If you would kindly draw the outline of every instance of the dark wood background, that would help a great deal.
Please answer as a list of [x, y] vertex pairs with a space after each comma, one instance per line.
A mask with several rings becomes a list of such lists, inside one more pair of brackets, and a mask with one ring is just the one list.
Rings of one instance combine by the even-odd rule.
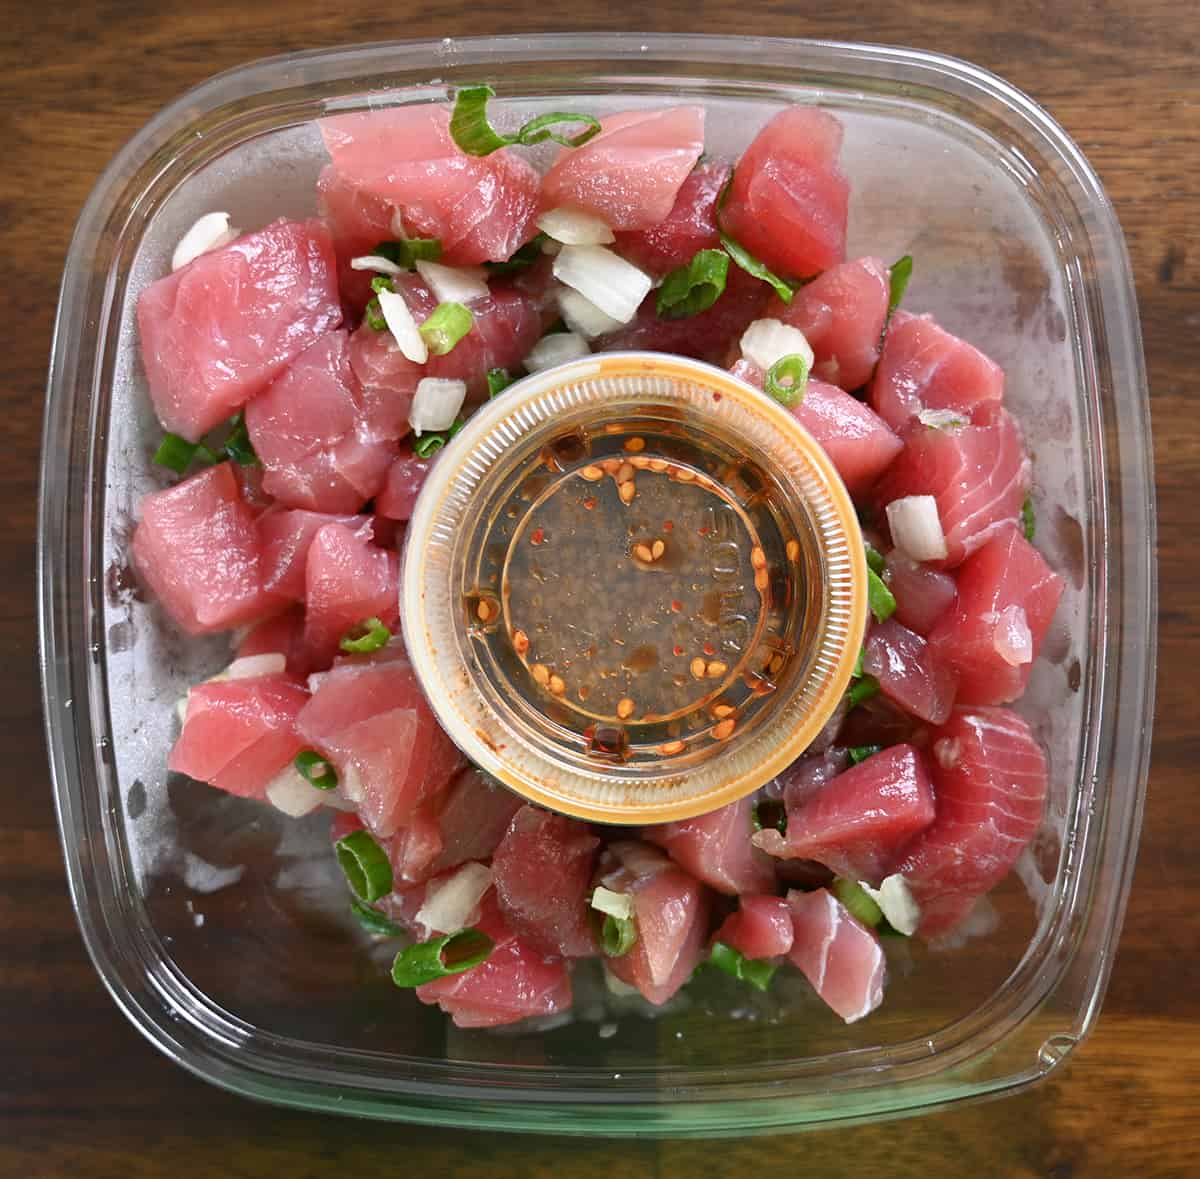
[[[532, 2], [338, 5], [301, 0], [228, 0], [174, 4], [148, 0], [6, 1], [0, 6], [0, 278], [0, 547], [6, 557], [0, 585], [0, 799], [0, 1175], [29, 1177], [351, 1176], [380, 1170], [449, 1175], [606, 1177], [738, 1174], [1048, 1176], [1195, 1176], [1200, 1168], [1200, 857], [1196, 856], [1200, 668], [1197, 512], [1200, 474], [1200, 8], [1191, 0], [981, 0], [739, 1], [667, 0], [635, 5], [589, 0], [554, 6]], [[1136, 883], [1104, 1013], [1092, 1038], [1051, 1082], [1025, 1095], [912, 1121], [739, 1143], [602, 1143], [373, 1125], [259, 1107], [198, 1082], [144, 1044], [105, 994], [84, 953], [68, 901], [44, 758], [33, 617], [35, 488], [44, 382], [58, 282], [73, 221], [111, 153], [166, 101], [219, 69], [281, 51], [387, 38], [638, 27], [658, 31], [746, 32], [865, 40], [930, 48], [970, 59], [1003, 75], [1046, 105], [1091, 156], [1116, 204], [1134, 262], [1153, 402], [1160, 520], [1161, 642], [1155, 753]]]

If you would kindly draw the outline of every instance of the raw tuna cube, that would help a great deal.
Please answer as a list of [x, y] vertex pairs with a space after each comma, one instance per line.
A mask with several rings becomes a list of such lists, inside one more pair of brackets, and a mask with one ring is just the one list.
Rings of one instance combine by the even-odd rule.
[[753, 798], [746, 797], [724, 807], [690, 819], [654, 825], [643, 829], [642, 838], [663, 848], [680, 867], [702, 882], [727, 895], [771, 891], [774, 883], [774, 867], [769, 858], [751, 844]]
[[806, 977], [823, 1001], [848, 1023], [861, 1019], [875, 1009], [882, 1001], [886, 972], [886, 962], [881, 944], [875, 933], [857, 921], [839, 900], [824, 888], [808, 893], [789, 891], [788, 902], [793, 917], [794, 943], [788, 958]]
[[222, 631], [259, 618], [278, 608], [278, 599], [265, 590], [262, 582], [261, 549], [253, 510], [243, 502], [229, 463], [222, 463], [199, 473], [166, 490], [150, 494], [142, 501], [141, 516], [130, 546], [136, 570], [177, 624], [194, 634]]
[[977, 411], [972, 425], [960, 428], [935, 429], [914, 423], [903, 434], [904, 449], [881, 479], [874, 494], [880, 510], [895, 499], [911, 495], [934, 495], [949, 555], [940, 565], [950, 569], [1018, 519], [1029, 486], [1030, 466], [1016, 422], [1001, 408], [987, 403]]
[[407, 885], [424, 882], [435, 876], [438, 870], [432, 866], [443, 846], [437, 811], [439, 799], [435, 797], [431, 802], [418, 807], [407, 816], [402, 827], [384, 843], [393, 871], [393, 878], [399, 884]]
[[[367, 417], [379, 423], [382, 428], [374, 431], [382, 436], [398, 439], [409, 433], [409, 413], [418, 383], [426, 374], [425, 367], [408, 360], [400, 350], [389, 330], [377, 331], [365, 324], [351, 335], [349, 343], [349, 359], [351, 369], [358, 381], [361, 391], [359, 395]], [[410, 307], [419, 323], [425, 317], [414, 303]], [[430, 296], [429, 312], [433, 310], [433, 302]]]
[[358, 656], [340, 662], [318, 680], [311, 698], [298, 719], [298, 728], [305, 741], [332, 761], [339, 773], [342, 794], [357, 805], [363, 820], [379, 837], [393, 835], [419, 806], [445, 789], [461, 765], [461, 755], [437, 723], [407, 660], [386, 647], [378, 656]]
[[350, 364], [348, 338], [344, 330], [325, 335], [296, 359], [246, 410], [246, 422], [251, 441], [266, 470], [263, 486], [286, 506], [339, 514], [355, 512], [381, 489], [401, 431], [394, 419], [372, 420]]
[[322, 526], [311, 540], [306, 561], [306, 612], [305, 641], [317, 661], [328, 662], [337, 651], [341, 638], [355, 626], [371, 618], [378, 618], [389, 627], [396, 625], [399, 609], [399, 556], [371, 544], [371, 527], [367, 524], [354, 531], [342, 524], [332, 523]]
[[254, 626], [239, 643], [236, 652], [238, 658], [262, 654], [279, 653], [285, 656], [287, 673], [299, 679], [305, 678], [314, 668], [314, 660], [304, 640], [304, 612], [302, 606], [296, 605]]
[[342, 179], [361, 192], [384, 198], [401, 209], [405, 236], [440, 239], [443, 261], [456, 266], [506, 260], [534, 235], [540, 182], [536, 171], [516, 153], [504, 148], [485, 157], [466, 156], [455, 144], [449, 132], [449, 111], [432, 105], [414, 105], [324, 118], [318, 121], [326, 147]]
[[354, 257], [370, 254], [381, 242], [393, 240], [398, 236], [391, 226], [396, 206], [385, 198], [361, 189], [345, 177], [332, 165], [325, 165], [317, 181], [318, 209], [331, 234], [338, 266], [338, 282], [343, 302], [357, 316], [373, 295], [370, 284], [373, 273], [351, 269], [350, 262]]
[[416, 987], [416, 995], [424, 1003], [438, 1005], [460, 1027], [484, 1027], [513, 1023], [528, 1017], [551, 1015], [569, 1009], [572, 999], [570, 980], [565, 961], [560, 958], [543, 956], [518, 937], [506, 923], [496, 901], [494, 891], [489, 891], [481, 903], [481, 916], [475, 927], [491, 937], [495, 945], [489, 957], [481, 964], [469, 970]]
[[910, 745], [898, 745], [871, 756], [840, 774], [788, 809], [786, 835], [769, 828], [756, 833], [754, 842], [774, 856], [816, 860], [842, 877], [878, 884], [886, 876], [909, 841], [934, 821], [933, 788], [922, 755]]
[[185, 267], [151, 284], [139, 297], [137, 311], [142, 357], [156, 414], [166, 429], [195, 442], [260, 392], [302, 351], [341, 321], [332, 244], [327, 229], [317, 220], [302, 222], [279, 220], [218, 250], [203, 254]]
[[767, 895], [741, 895], [739, 902], [739, 910], [727, 917], [712, 939], [728, 945], [750, 959], [764, 959], [786, 954], [791, 950], [794, 938], [793, 923], [788, 902], [783, 898]]
[[899, 550], [894, 550], [887, 555], [884, 579], [896, 599], [895, 618], [915, 633], [926, 636], [954, 604], [957, 596], [955, 578], [925, 564], [912, 561]]
[[943, 615], [930, 634], [930, 646], [958, 674], [958, 699], [960, 704], [1001, 704], [1021, 696], [1063, 590], [1062, 580], [1052, 571], [1038, 552], [1014, 525], [992, 539], [964, 562], [957, 572], [958, 597], [955, 609]]
[[1023, 718], [1004, 708], [958, 709], [934, 737], [932, 768], [937, 802], [935, 822], [910, 845], [896, 871], [904, 876], [923, 912], [919, 931], [927, 938], [947, 931], [966, 915], [973, 903], [1005, 877], [1041, 823], [1047, 788], [1047, 761]]
[[254, 678], [204, 682], [190, 690], [183, 729], [168, 758], [168, 768], [241, 797], [265, 798], [266, 787], [299, 753], [304, 745], [296, 730], [297, 717], [309, 697], [302, 684], [282, 674]]
[[753, 140], [737, 164], [721, 218], [724, 230], [768, 267], [785, 276], [807, 277], [839, 264], [845, 255], [849, 186], [838, 165], [843, 133], [841, 123], [827, 112], [809, 107], [791, 107], [774, 116]]
[[410, 519], [422, 486], [433, 465], [433, 459], [422, 459], [409, 449], [402, 452], [392, 463], [388, 471], [386, 482], [375, 503], [377, 513], [391, 520], [406, 521]]
[[709, 897], [702, 885], [673, 865], [670, 859], [647, 844], [623, 841], [609, 845], [609, 850], [623, 862], [623, 868], [603, 878], [604, 886], [632, 895], [638, 936], [635, 944], [625, 955], [607, 960], [609, 969], [622, 981], [637, 988], [644, 997], [658, 1006], [666, 1002], [687, 981], [704, 952], [709, 910]]
[[849, 766], [849, 756], [844, 748], [831, 748], [820, 754], [806, 754], [795, 761], [774, 780], [772, 795], [783, 800], [788, 808], [798, 807], [819, 791], [828, 782], [843, 772]]
[[306, 591], [306, 562], [311, 543], [317, 532], [326, 524], [339, 523], [354, 532], [369, 522], [369, 517], [348, 515], [340, 516], [301, 510], [283, 510], [261, 517], [257, 525], [262, 545], [262, 567], [264, 588], [284, 600], [294, 602], [302, 601]]
[[897, 744], [907, 743], [923, 749], [929, 744], [929, 730], [926, 724], [905, 711], [883, 694], [876, 694], [849, 712], [839, 736], [846, 748], [874, 745], [885, 747]]
[[1004, 371], [979, 350], [938, 326], [930, 315], [916, 316], [898, 310], [890, 322], [881, 357], [868, 393], [872, 406], [893, 429], [901, 430], [923, 410], [951, 410], [970, 420], [978, 408], [987, 403], [1000, 404], [1004, 387]]
[[580, 148], [563, 150], [542, 181], [543, 204], [548, 208], [567, 207], [585, 211], [602, 219], [614, 230], [645, 230], [669, 217], [679, 191], [704, 149], [704, 108], [697, 106], [682, 106], [656, 110], [623, 112], [602, 119], [602, 131]]
[[869, 380], [878, 360], [890, 294], [888, 269], [879, 258], [865, 257], [833, 267], [799, 290], [789, 304], [774, 296], [764, 314], [796, 327], [803, 332], [814, 352], [813, 377], [847, 391], [858, 389]]
[[509, 925], [533, 948], [567, 957], [583, 957], [597, 954], [597, 945], [589, 918], [587, 897], [600, 844], [585, 824], [526, 805], [517, 811], [494, 853], [493, 866], [498, 903]]
[[521, 798], [470, 765], [458, 774], [450, 787], [438, 802], [438, 817], [442, 846], [432, 865], [435, 872], [454, 867], [468, 860], [485, 860], [491, 857], [515, 814], [522, 806]]
[[720, 237], [716, 221], [716, 202], [731, 173], [731, 166], [725, 163], [710, 163], [696, 166], [681, 184], [670, 212], [665, 219], [644, 229], [617, 233], [615, 248], [621, 255], [644, 271], [656, 277], [664, 276], [672, 270], [687, 265], [699, 250], [719, 247]]
[[864, 647], [863, 670], [877, 679], [882, 693], [912, 715], [932, 724], [941, 724], [949, 716], [955, 697], [955, 676], [936, 651], [920, 636], [909, 630], [893, 618], [882, 624], [873, 626]]

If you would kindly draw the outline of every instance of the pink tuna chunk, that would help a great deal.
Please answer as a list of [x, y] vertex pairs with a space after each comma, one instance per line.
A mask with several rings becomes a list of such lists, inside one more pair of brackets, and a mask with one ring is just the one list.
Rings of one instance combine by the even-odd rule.
[[318, 221], [294, 222], [281, 219], [220, 249], [208, 253], [147, 287], [139, 297], [137, 314], [143, 360], [156, 413], [166, 429], [194, 441], [226, 419], [269, 384], [302, 351], [341, 321], [332, 244], [327, 229]]
[[264, 588], [290, 602], [302, 601], [305, 595], [306, 561], [313, 538], [325, 524], [338, 523], [354, 531], [369, 523], [369, 516], [340, 516], [301, 510], [284, 510], [267, 514], [259, 519], [258, 528], [262, 546], [262, 566]]
[[580, 148], [565, 148], [542, 180], [543, 204], [549, 208], [565, 207], [585, 211], [603, 219], [613, 230], [644, 230], [665, 220], [671, 212], [677, 195], [704, 149], [704, 108], [697, 106], [682, 106], [663, 109], [619, 113], [602, 119], [602, 131]]
[[325, 165], [317, 181], [318, 209], [331, 234], [338, 267], [338, 284], [343, 302], [355, 316], [360, 315], [374, 293], [371, 288], [372, 272], [354, 270], [349, 264], [354, 257], [371, 254], [381, 242], [393, 240], [398, 236], [391, 225], [396, 212], [394, 204], [385, 198], [363, 190], [341, 174], [333, 165]]
[[840, 122], [833, 115], [813, 107], [789, 107], [772, 118], [753, 140], [737, 164], [720, 220], [725, 231], [769, 268], [784, 276], [807, 277], [834, 266], [844, 260], [848, 209], [849, 185], [838, 164], [843, 132]]
[[839, 900], [824, 888], [808, 893], [790, 891], [787, 899], [793, 917], [794, 944], [788, 958], [806, 977], [822, 1000], [848, 1023], [856, 1022], [878, 1007], [882, 1000], [886, 973], [886, 963], [882, 947], [875, 933], [857, 921]]
[[937, 803], [934, 823], [911, 844], [896, 870], [904, 875], [922, 911], [920, 933], [931, 937], [954, 927], [978, 899], [1007, 875], [1041, 823], [1047, 788], [1046, 759], [1024, 719], [1004, 708], [969, 708], [956, 711], [935, 736], [932, 765]]
[[315, 662], [304, 640], [304, 612], [302, 606], [296, 605], [257, 624], [249, 631], [238, 645], [236, 654], [238, 658], [271, 653], [283, 654], [286, 660], [286, 670], [289, 675], [302, 679], [315, 669]]
[[433, 863], [434, 871], [440, 871], [470, 860], [484, 860], [491, 857], [522, 802], [518, 796], [472, 766], [468, 766], [461, 771], [438, 803], [438, 817], [442, 846]]
[[[382, 428], [374, 432], [399, 440], [409, 433], [409, 413], [418, 383], [426, 374], [425, 366], [409, 361], [400, 350], [389, 330], [378, 331], [365, 324], [350, 336], [349, 347], [350, 367], [359, 384], [361, 401], [370, 409], [370, 416], [380, 421]], [[424, 311], [414, 302], [409, 302], [408, 291], [402, 291], [398, 281], [397, 290], [403, 293], [419, 323], [432, 311], [434, 304], [431, 295]]]
[[751, 844], [753, 799], [748, 796], [733, 803], [694, 818], [654, 825], [643, 829], [642, 838], [663, 848], [680, 867], [702, 882], [727, 895], [770, 891], [774, 882], [774, 868], [769, 858]]
[[265, 798], [266, 787], [299, 753], [304, 745], [296, 730], [297, 717], [309, 697], [301, 684], [281, 674], [260, 677], [200, 683], [189, 691], [184, 727], [170, 754], [167, 768], [242, 797]]
[[982, 352], [938, 326], [930, 315], [916, 316], [897, 310], [890, 323], [880, 360], [869, 390], [870, 404], [894, 430], [902, 430], [922, 409], [955, 411], [968, 420], [985, 404], [1002, 402], [1004, 383], [1004, 372]]
[[230, 463], [222, 463], [199, 473], [166, 490], [150, 494], [141, 503], [141, 517], [131, 543], [131, 555], [137, 571], [176, 623], [194, 635], [226, 630], [269, 614], [279, 607], [278, 599], [262, 586], [261, 548], [253, 511], [242, 499]]
[[932, 724], [940, 724], [949, 716], [955, 697], [956, 683], [954, 674], [934, 649], [920, 636], [909, 630], [893, 618], [882, 624], [872, 626], [864, 647], [863, 670], [878, 680], [882, 693], [912, 715]]
[[750, 959], [764, 959], [786, 954], [791, 950], [794, 939], [793, 923], [788, 902], [780, 897], [765, 895], [744, 895], [740, 897], [738, 911], [726, 918], [712, 940], [728, 945]]
[[410, 520], [422, 486], [433, 466], [434, 459], [422, 459], [407, 448], [395, 459], [389, 469], [385, 485], [376, 500], [376, 508], [380, 515], [392, 520], [405, 521]]
[[927, 636], [936, 624], [954, 604], [957, 594], [955, 579], [948, 574], [937, 570], [925, 564], [912, 561], [896, 548], [887, 555], [884, 579], [896, 600], [895, 618], [909, 629], [922, 636]]

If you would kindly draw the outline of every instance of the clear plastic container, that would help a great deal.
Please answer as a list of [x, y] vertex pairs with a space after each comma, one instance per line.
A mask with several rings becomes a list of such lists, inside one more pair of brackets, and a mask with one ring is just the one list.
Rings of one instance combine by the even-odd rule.
[[[69, 879], [84, 938], [104, 982], [135, 1025], [176, 1062], [225, 1088], [284, 1104], [392, 1119], [561, 1133], [734, 1134], [883, 1116], [1024, 1086], [1055, 1068], [1094, 1022], [1112, 959], [1136, 849], [1149, 745], [1155, 634], [1154, 524], [1146, 391], [1132, 286], [1120, 231], [1095, 174], [1063, 131], [1025, 96], [974, 66], [918, 51], [768, 39], [575, 35], [369, 46], [268, 60], [215, 78], [162, 111], [111, 163], [81, 215], [64, 276], [47, 405], [39, 552], [46, 718]], [[798, 981], [781, 980], [767, 1003], [707, 982], [651, 1019], [583, 983], [572, 1022], [504, 1034], [462, 1031], [391, 984], [378, 951], [349, 920], [320, 814], [298, 822], [165, 775], [176, 701], [188, 683], [222, 663], [226, 642], [183, 640], [139, 594], [124, 555], [139, 497], [160, 482], [149, 461], [157, 434], [137, 359], [132, 309], [139, 289], [164, 270], [173, 243], [200, 212], [221, 207], [242, 227], [312, 211], [321, 150], [311, 119], [329, 111], [444, 99], [452, 86], [485, 79], [495, 85], [507, 118], [551, 108], [598, 111], [692, 99], [709, 106], [709, 151], [733, 154], [782, 102], [821, 102], [846, 123], [844, 165], [853, 183], [849, 251], [917, 260], [907, 301], [980, 345], [1007, 369], [1009, 397], [1034, 451], [1040, 544], [1069, 587], [1022, 707], [1051, 754], [1052, 790], [1045, 825], [1014, 875], [993, 896], [995, 928], [962, 948], [898, 947], [884, 1007], [864, 1022], [844, 1027]]]

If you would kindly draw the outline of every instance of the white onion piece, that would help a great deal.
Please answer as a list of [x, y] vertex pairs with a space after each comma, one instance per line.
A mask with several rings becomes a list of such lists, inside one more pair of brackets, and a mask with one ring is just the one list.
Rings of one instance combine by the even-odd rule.
[[627, 919], [632, 917], [634, 913], [633, 898], [625, 893], [616, 892], [599, 885], [594, 891], [591, 902], [591, 907], [602, 913], [621, 919]]
[[409, 423], [418, 437], [424, 431], [442, 431], [453, 425], [465, 400], [467, 389], [466, 383], [459, 379], [433, 378], [425, 377], [418, 382], [409, 413]]
[[413, 363], [424, 364], [428, 359], [428, 347], [419, 332], [418, 326], [406, 302], [399, 293], [382, 290], [377, 295], [381, 311], [388, 328], [404, 356]]
[[579, 246], [569, 245], [563, 247], [554, 261], [553, 270], [555, 277], [587, 298], [606, 314], [623, 324], [633, 319], [642, 301], [652, 288], [652, 278], [602, 245]]
[[361, 803], [365, 797], [364, 785], [357, 769], [352, 763], [347, 763], [342, 767], [339, 777], [338, 787], [343, 797], [354, 803]]
[[993, 647], [1003, 660], [1010, 665], [1016, 667], [1031, 663], [1033, 659], [1033, 639], [1024, 608], [1014, 604], [1005, 608], [996, 616], [993, 629]]
[[493, 882], [492, 869], [480, 863], [468, 862], [444, 882], [429, 885], [423, 904], [416, 915], [416, 921], [424, 925], [429, 933], [453, 934], [466, 927], [477, 914], [477, 906]]
[[228, 244], [239, 236], [239, 231], [231, 226], [229, 213], [213, 212], [201, 216], [181, 238], [172, 255], [171, 268], [174, 273], [201, 255]]
[[531, 373], [550, 368], [562, 363], [590, 355], [590, 351], [586, 339], [572, 332], [551, 334], [542, 338], [524, 359], [523, 364], [527, 371]]
[[921, 409], [917, 414], [918, 420], [924, 425], [928, 427], [942, 430], [947, 429], [958, 429], [969, 424], [965, 418], [955, 411], [947, 409]]
[[183, 695], [176, 703], [175, 708], [177, 718], [181, 726], [186, 722], [186, 717], [190, 693]]
[[560, 287], [557, 293], [557, 302], [561, 316], [571, 331], [589, 339], [612, 332], [622, 325], [577, 291], [569, 287]]
[[481, 267], [469, 267], [455, 268], [434, 261], [418, 260], [416, 264], [417, 272], [429, 287], [439, 303], [454, 302], [465, 304], [488, 296], [489, 291], [486, 280], [486, 271]]
[[767, 318], [753, 321], [746, 329], [741, 338], [740, 345], [742, 355], [766, 372], [780, 359], [793, 354], [803, 356], [810, 370], [814, 361], [814, 353], [802, 331], [776, 319]]
[[351, 259], [350, 268], [356, 271], [371, 271], [394, 277], [404, 273], [404, 269], [391, 260], [381, 255], [361, 255]]
[[305, 780], [301, 774], [292, 766], [288, 766], [266, 786], [266, 799], [277, 809], [295, 819], [310, 813], [325, 804], [325, 792], [318, 790]]
[[581, 246], [610, 244], [616, 240], [611, 228], [601, 218], [581, 211], [562, 208], [556, 208], [545, 212], [538, 217], [536, 223], [539, 229], [552, 239], [564, 245], [577, 245]]
[[390, 227], [393, 238], [401, 240], [407, 239], [410, 236], [404, 223], [401, 210], [398, 208], [394, 208], [391, 214], [390, 221]]
[[280, 653], [265, 653], [236, 659], [222, 671], [211, 677], [207, 682], [220, 682], [258, 677], [283, 673], [286, 668], [286, 656]]
[[885, 878], [877, 890], [863, 882], [859, 884], [876, 903], [891, 926], [899, 932], [910, 937], [919, 926], [921, 915], [920, 909], [904, 877], [896, 873]]
[[895, 544], [906, 556], [915, 561], [939, 560], [947, 556], [947, 548], [935, 498], [927, 495], [912, 495], [895, 500], [886, 506], [887, 521]]

